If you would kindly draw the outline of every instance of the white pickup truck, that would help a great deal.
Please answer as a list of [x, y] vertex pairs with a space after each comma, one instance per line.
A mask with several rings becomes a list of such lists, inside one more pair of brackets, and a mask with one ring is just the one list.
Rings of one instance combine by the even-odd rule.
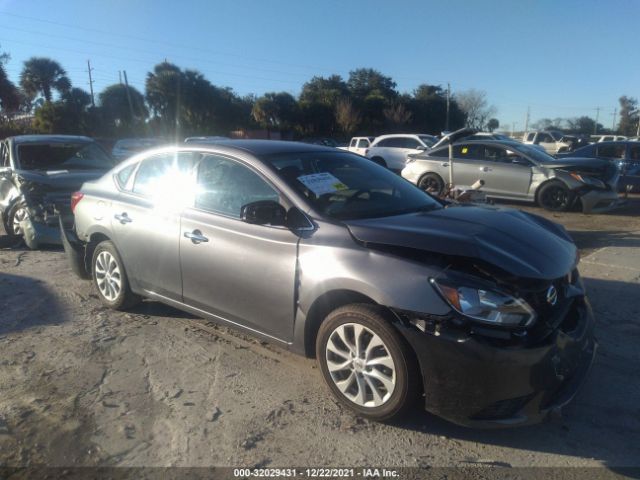
[[372, 137], [353, 137], [350, 141], [348, 147], [338, 147], [340, 148], [360, 155], [365, 156], [366, 149], [370, 146], [373, 141], [374, 141], [375, 137], [371, 136]]
[[572, 146], [572, 143], [566, 139], [563, 133], [556, 131], [536, 131], [525, 133], [523, 139], [523, 144], [538, 145], [543, 148], [548, 153], [552, 155], [570, 150]]

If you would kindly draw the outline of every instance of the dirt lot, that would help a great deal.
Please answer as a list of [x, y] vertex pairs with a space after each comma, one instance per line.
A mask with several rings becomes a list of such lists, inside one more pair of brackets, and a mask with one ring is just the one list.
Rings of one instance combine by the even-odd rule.
[[[598, 320], [597, 335], [601, 345], [596, 365], [582, 392], [560, 418], [533, 427], [495, 431], [476, 431], [458, 427], [418, 410], [408, 421], [393, 425], [376, 424], [356, 418], [333, 401], [314, 362], [236, 332], [150, 301], [127, 313], [109, 311], [100, 305], [90, 283], [73, 277], [60, 250], [32, 251], [5, 244], [0, 253], [0, 466], [52, 465], [185, 466], [459, 466], [482, 465], [525, 466], [605, 466], [614, 471], [621, 466], [640, 466], [640, 327], [638, 321], [640, 310], [640, 198], [636, 198], [615, 214], [586, 216], [579, 213], [544, 214], [567, 227], [582, 249], [583, 271]], [[636, 262], [624, 264], [628, 252]]]

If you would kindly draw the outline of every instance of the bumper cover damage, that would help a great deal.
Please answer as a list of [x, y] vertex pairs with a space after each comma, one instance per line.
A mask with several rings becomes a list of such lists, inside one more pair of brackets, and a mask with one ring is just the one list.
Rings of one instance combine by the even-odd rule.
[[572, 400], [587, 377], [595, 357], [597, 343], [593, 335], [594, 320], [592, 310], [586, 298], [582, 297], [573, 301], [570, 312], [560, 326], [542, 341], [530, 345], [504, 344], [501, 340], [477, 334], [467, 334], [455, 329], [439, 328], [432, 319], [423, 320], [423, 328], [415, 327], [419, 313], [413, 320], [407, 312], [399, 314], [398, 328], [416, 353], [423, 377], [426, 410], [459, 425], [483, 428], [497, 428], [511, 426], [521, 426], [538, 423], [553, 413], [557, 413]]

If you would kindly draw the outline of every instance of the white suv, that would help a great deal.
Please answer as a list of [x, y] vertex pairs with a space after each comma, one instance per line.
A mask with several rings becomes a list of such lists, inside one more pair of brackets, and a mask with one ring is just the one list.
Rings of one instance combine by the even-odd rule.
[[365, 152], [365, 156], [399, 174], [406, 165], [407, 156], [411, 154], [416, 154], [428, 149], [435, 144], [437, 140], [435, 136], [424, 134], [391, 134], [377, 137], [369, 148]]

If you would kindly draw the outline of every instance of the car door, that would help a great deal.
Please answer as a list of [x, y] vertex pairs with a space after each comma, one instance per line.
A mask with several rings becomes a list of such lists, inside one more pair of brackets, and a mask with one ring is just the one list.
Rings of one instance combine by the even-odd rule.
[[298, 236], [285, 227], [249, 224], [240, 219], [241, 207], [254, 201], [271, 200], [286, 204], [286, 200], [257, 172], [237, 159], [212, 154], [204, 156], [197, 167], [197, 187], [193, 207], [184, 210], [181, 221], [180, 254], [183, 282], [184, 303], [229, 321], [252, 329], [284, 341], [292, 340]]
[[[485, 166], [483, 163], [482, 145], [469, 143], [458, 144], [453, 146], [453, 182], [456, 187], [461, 188], [466, 188], [471, 186], [478, 180], [483, 179]], [[447, 169], [447, 173], [445, 181], [448, 181], [448, 165], [446, 165]], [[448, 163], [448, 159], [444, 163]]]
[[110, 206], [111, 222], [115, 242], [132, 285], [137, 289], [162, 295], [177, 301], [182, 300], [182, 285], [179, 256], [180, 213], [193, 191], [191, 168], [194, 162], [194, 154], [186, 152], [151, 155], [140, 162], [132, 177], [120, 191]]
[[543, 147], [547, 153], [554, 154], [557, 152], [557, 146], [556, 142], [550, 134], [542, 132], [544, 133], [539, 133], [536, 139], [535, 143]]
[[532, 177], [532, 165], [530, 161], [518, 154], [498, 145], [484, 145], [484, 160], [483, 165], [486, 169], [483, 173], [483, 179], [485, 183], [481, 189], [488, 195], [515, 197], [519, 197], [523, 198], [528, 196]]
[[15, 194], [15, 188], [12, 181], [12, 173], [8, 145], [6, 141], [0, 141], [0, 212], [4, 212], [9, 206]]
[[370, 143], [368, 139], [364, 138], [361, 138], [357, 140], [357, 145], [355, 149], [353, 150], [358, 154], [364, 156], [367, 149], [370, 145]]

